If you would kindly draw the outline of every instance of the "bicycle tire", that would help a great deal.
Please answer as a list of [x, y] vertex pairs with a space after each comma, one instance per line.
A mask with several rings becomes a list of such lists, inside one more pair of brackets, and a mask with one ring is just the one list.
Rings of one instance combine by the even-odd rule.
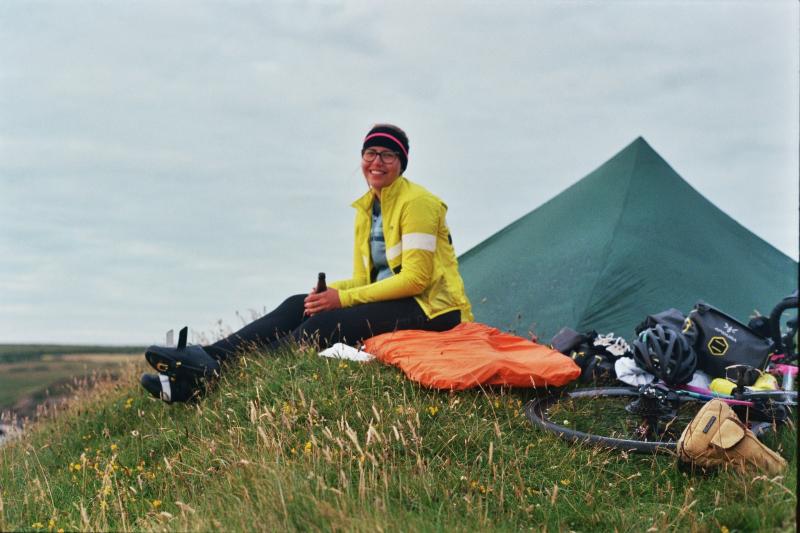
[[[627, 412], [623, 407], [640, 396], [638, 389], [625, 387], [601, 387], [575, 390], [556, 396], [550, 396], [532, 400], [527, 403], [525, 409], [526, 416], [534, 425], [567, 441], [640, 453], [674, 452], [677, 440], [685, 427], [706, 401], [685, 396], [678, 399], [677, 415], [662, 436], [650, 440], [646, 437], [636, 435], [636, 429], [644, 422], [642, 416]], [[562, 423], [555, 420], [562, 419]]]

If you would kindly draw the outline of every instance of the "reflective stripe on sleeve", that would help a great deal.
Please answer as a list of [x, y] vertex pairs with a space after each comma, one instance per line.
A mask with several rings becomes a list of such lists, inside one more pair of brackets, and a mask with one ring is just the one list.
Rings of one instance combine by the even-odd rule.
[[437, 239], [435, 235], [422, 233], [411, 233], [402, 235], [402, 243], [403, 249], [407, 250], [418, 249], [433, 252], [436, 250]]
[[409, 233], [402, 236], [401, 242], [386, 250], [386, 254], [387, 260], [391, 260], [402, 254], [403, 251], [413, 250], [417, 249], [432, 252], [436, 250], [437, 239], [435, 235], [422, 233]]

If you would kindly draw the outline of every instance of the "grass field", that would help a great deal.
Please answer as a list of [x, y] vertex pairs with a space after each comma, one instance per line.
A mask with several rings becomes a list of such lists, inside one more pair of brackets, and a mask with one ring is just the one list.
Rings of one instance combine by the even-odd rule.
[[744, 475], [725, 470], [706, 477], [678, 471], [674, 457], [626, 454], [596, 448], [572, 446], [533, 428], [522, 414], [522, 406], [533, 392], [498, 389], [448, 393], [429, 390], [405, 379], [398, 370], [376, 363], [363, 364], [320, 358], [308, 351], [274, 357], [253, 353], [231, 366], [209, 396], [192, 405], [167, 405], [146, 395], [135, 382], [142, 367], [128, 366], [123, 380], [88, 391], [76, 391], [72, 407], [42, 422], [22, 438], [0, 448], [0, 530], [77, 530], [262, 531], [266, 530], [431, 531], [518, 530], [567, 531], [795, 531], [797, 497], [796, 426], [787, 427], [767, 442], [791, 462], [784, 476], [769, 478], [755, 473]]

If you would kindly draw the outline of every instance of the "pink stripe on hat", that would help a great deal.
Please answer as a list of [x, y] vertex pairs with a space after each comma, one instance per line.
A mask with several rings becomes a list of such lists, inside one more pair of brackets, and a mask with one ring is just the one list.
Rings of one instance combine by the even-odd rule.
[[364, 143], [370, 139], [376, 137], [385, 137], [390, 139], [396, 143], [401, 149], [408, 159], [408, 153], [403, 144], [395, 137], [389, 134], [385, 133], [374, 133], [369, 135], [364, 139]]

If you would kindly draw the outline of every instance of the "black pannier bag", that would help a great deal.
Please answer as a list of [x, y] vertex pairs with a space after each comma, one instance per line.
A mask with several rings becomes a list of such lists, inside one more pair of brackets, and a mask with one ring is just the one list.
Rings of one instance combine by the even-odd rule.
[[581, 334], [567, 327], [563, 327], [551, 340], [550, 345], [556, 350], [566, 355], [570, 355], [573, 350], [578, 349], [582, 345], [589, 344], [598, 335], [594, 330], [585, 334]]
[[772, 341], [757, 334], [746, 325], [700, 300], [689, 314], [683, 330], [687, 337], [694, 337], [694, 346], [698, 356], [698, 368], [713, 377], [725, 377], [725, 367], [742, 364], [761, 369], [765, 368], [772, 345]]
[[[592, 382], [610, 382], [615, 380], [614, 361], [619, 356], [610, 352], [618, 348], [621, 349], [620, 343], [623, 339], [618, 340], [610, 335], [599, 335], [594, 330], [581, 334], [565, 326], [551, 340], [550, 345], [556, 350], [572, 358], [582, 371], [578, 381], [583, 383]], [[613, 344], [610, 351], [606, 344]]]
[[[671, 308], [656, 314], [647, 316], [644, 321], [639, 324], [635, 329], [635, 333], [637, 336], [643, 331], [654, 327], [659, 324], [665, 327], [669, 327], [679, 332], [683, 331], [686, 317], [678, 309]], [[688, 341], [692, 342], [691, 337]]]

